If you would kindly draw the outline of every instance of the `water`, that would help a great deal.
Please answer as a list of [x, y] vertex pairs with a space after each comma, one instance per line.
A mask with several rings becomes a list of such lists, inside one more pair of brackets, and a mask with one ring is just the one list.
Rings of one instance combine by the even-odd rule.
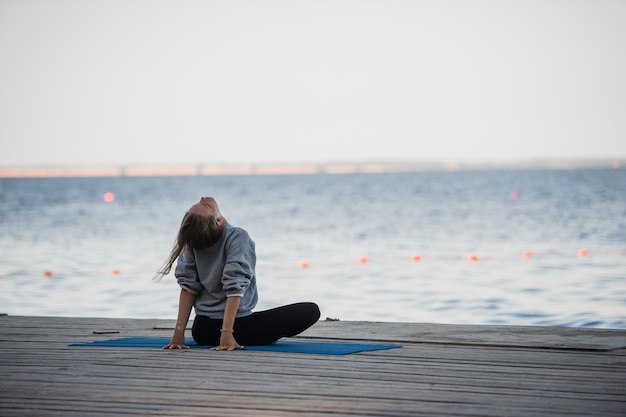
[[[14, 315], [46, 315], [100, 317], [176, 318], [178, 287], [171, 274], [159, 283], [150, 281], [167, 256], [183, 212], [202, 195], [214, 195], [229, 222], [247, 229], [257, 244], [260, 309], [297, 301], [315, 301], [320, 305], [322, 316], [347, 320], [490, 324], [547, 325], [626, 329], [626, 170], [531, 170], [339, 175], [109, 178], [0, 179], [0, 311]], [[116, 201], [104, 203], [103, 194], [112, 191]], [[590, 250], [587, 256], [577, 255], [581, 247]], [[475, 263], [467, 259], [469, 253], [479, 256]], [[531, 250], [534, 256], [524, 259], [522, 252]], [[418, 263], [410, 258], [415, 254], [422, 256]], [[44, 278], [43, 271], [52, 271], [52, 276]], [[359, 257], [367, 257], [367, 263], [358, 263]]]

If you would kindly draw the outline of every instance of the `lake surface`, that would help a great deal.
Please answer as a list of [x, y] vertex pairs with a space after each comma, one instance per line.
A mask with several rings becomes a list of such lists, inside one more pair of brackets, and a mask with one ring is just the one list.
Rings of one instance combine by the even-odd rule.
[[[626, 169], [573, 170], [480, 171], [389, 174], [79, 178], [0, 179], [0, 312], [16, 315], [43, 315], [153, 318], [175, 318], [179, 289], [172, 275], [155, 284], [152, 278], [167, 256], [184, 211], [203, 195], [214, 195], [229, 222], [246, 229], [257, 243], [257, 275], [260, 294], [259, 310], [297, 301], [316, 301], [326, 319], [481, 324], [552, 325], [585, 327], [626, 328]], [[113, 202], [104, 202], [107, 191], [115, 194]]]

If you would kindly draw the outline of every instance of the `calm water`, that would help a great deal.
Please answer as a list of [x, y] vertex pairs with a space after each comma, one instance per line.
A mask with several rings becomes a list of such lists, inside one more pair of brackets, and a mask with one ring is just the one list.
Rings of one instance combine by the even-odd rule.
[[[172, 275], [155, 284], [150, 280], [167, 255], [184, 211], [202, 195], [214, 195], [229, 222], [247, 229], [257, 244], [260, 309], [307, 299], [319, 303], [324, 317], [352, 320], [549, 325], [626, 328], [626, 170], [575, 170], [571, 171], [507, 171], [342, 175], [114, 178], [0, 179], [0, 311], [14, 315], [47, 315], [154, 318], [176, 318], [178, 288]], [[109, 204], [102, 199], [105, 192], [114, 192], [116, 199]], [[581, 247], [589, 250], [587, 257], [577, 255]], [[467, 259], [469, 253], [479, 256], [475, 263]], [[523, 251], [532, 251], [533, 257], [523, 258]], [[422, 259], [417, 263], [410, 258], [418, 253]], [[359, 263], [359, 257], [367, 257], [367, 263]]]

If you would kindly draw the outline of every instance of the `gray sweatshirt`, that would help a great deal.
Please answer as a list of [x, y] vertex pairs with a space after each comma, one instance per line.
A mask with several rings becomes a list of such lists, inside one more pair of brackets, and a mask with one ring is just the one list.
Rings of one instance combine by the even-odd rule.
[[250, 315], [258, 300], [255, 271], [256, 260], [255, 245], [253, 241], [245, 230], [231, 225], [227, 223], [219, 240], [211, 247], [203, 249], [185, 250], [179, 257], [175, 271], [175, 275], [181, 288], [197, 296], [194, 305], [196, 314], [206, 316], [213, 319], [223, 319], [227, 297], [237, 296], [242, 297], [236, 317], [243, 317]]

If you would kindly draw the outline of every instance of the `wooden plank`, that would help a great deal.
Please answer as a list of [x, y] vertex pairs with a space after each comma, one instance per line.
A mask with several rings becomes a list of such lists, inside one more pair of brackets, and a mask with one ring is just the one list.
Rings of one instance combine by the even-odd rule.
[[[100, 401], [115, 402], [144, 402], [148, 404], [156, 404], [175, 391], [178, 402], [189, 403], [211, 399], [218, 401], [225, 407], [240, 407], [247, 404], [247, 408], [260, 405], [267, 407], [274, 401], [286, 403], [297, 401], [302, 405], [314, 401], [318, 408], [324, 408], [324, 404], [328, 404], [328, 409], [345, 400], [355, 396], [329, 389], [321, 395], [315, 392], [304, 392], [298, 387], [291, 387], [289, 391], [280, 392], [261, 388], [254, 389], [242, 384], [241, 388], [215, 387], [211, 385], [205, 385], [191, 377], [197, 384], [183, 392], [177, 392], [173, 384], [165, 386], [155, 386], [151, 383], [126, 387], [123, 392], [116, 390], [116, 385], [100, 386], [82, 390], [84, 398], [94, 398]], [[412, 410], [416, 403], [446, 403], [451, 402], [468, 406], [487, 404], [495, 408], [542, 408], [558, 406], [555, 410], [561, 413], [575, 413], [581, 401], [542, 396], [540, 390], [534, 395], [519, 396], [484, 393], [465, 395], [461, 392], [450, 393], [433, 390], [422, 395], [419, 390], [412, 397], [393, 395], [395, 389], [381, 390], [376, 394], [363, 393], [355, 402], [360, 404], [349, 406], [360, 411], [393, 407], [397, 411], [403, 410], [405, 406]], [[53, 389], [46, 390], [46, 394], [60, 396], [79, 387], [76, 385], [60, 382]], [[26, 399], [33, 401], [41, 400], [36, 396], [32, 396], [32, 390], [28, 384], [19, 385]], [[595, 400], [596, 407], [600, 407], [600, 400]], [[334, 388], [341, 388], [340, 384], [335, 384]], [[603, 411], [610, 411], [606, 406]], [[620, 411], [616, 406], [613, 411]], [[344, 406], [344, 410], [351, 409]]]
[[322, 322], [303, 333], [303, 337], [331, 339], [340, 339], [390, 341], [409, 341], [433, 344], [475, 345], [585, 350], [607, 351], [626, 348], [626, 331], [614, 329], [598, 329], [530, 326], [470, 325], [398, 323], [331, 321], [333, 322]]

